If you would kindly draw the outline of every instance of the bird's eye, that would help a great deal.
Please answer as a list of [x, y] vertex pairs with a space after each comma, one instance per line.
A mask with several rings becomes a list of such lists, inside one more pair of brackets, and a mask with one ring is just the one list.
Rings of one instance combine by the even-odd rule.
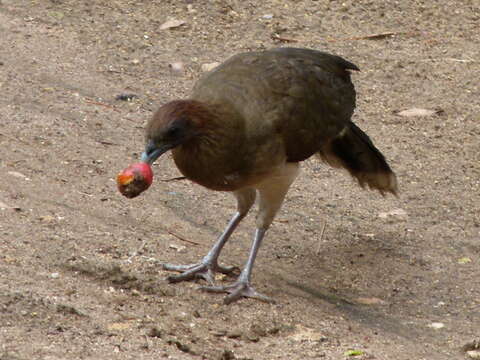
[[177, 126], [173, 126], [169, 128], [166, 133], [166, 137], [171, 138], [175, 138], [179, 136], [181, 132], [181, 128]]

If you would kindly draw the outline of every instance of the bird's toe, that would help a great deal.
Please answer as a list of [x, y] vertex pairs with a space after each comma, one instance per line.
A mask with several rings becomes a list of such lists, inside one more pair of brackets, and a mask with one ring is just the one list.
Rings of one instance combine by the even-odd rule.
[[174, 264], [165, 263], [161, 265], [164, 270], [172, 271], [183, 272], [184, 272], [196, 267], [198, 264], [177, 265]]
[[273, 304], [276, 301], [272, 298], [258, 292], [251, 286], [247, 283], [240, 283], [228, 290], [229, 294], [224, 299], [224, 304], [229, 304], [238, 300], [244, 297], [256, 299], [264, 302]]
[[[166, 280], [171, 283], [175, 283], [183, 281], [187, 281], [195, 279], [204, 279], [208, 284], [213, 285], [214, 283], [214, 266], [209, 264], [201, 263], [199, 264], [183, 265], [179, 265], [163, 264], [163, 269], [173, 271], [177, 271], [182, 273], [180, 274], [167, 276]], [[224, 268], [218, 271], [227, 271], [229, 268]]]
[[241, 282], [237, 282], [233, 284], [225, 286], [203, 286], [198, 289], [208, 292], [219, 293], [229, 293], [224, 299], [224, 304], [229, 304], [239, 300], [244, 297], [252, 298], [268, 303], [275, 303], [274, 299], [260, 293], [255, 290], [249, 283]]

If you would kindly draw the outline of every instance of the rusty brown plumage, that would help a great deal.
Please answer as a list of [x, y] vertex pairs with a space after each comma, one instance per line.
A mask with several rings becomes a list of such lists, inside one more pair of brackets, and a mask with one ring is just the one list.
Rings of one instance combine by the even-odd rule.
[[[253, 297], [268, 301], [272, 300], [254, 291], [250, 284], [251, 272], [257, 251], [289, 188], [299, 172], [299, 163], [315, 154], [332, 166], [345, 168], [363, 187], [367, 186], [382, 193], [397, 193], [397, 179], [384, 157], [367, 135], [351, 121], [356, 95], [349, 71], [359, 70], [355, 65], [339, 57], [314, 50], [283, 48], [267, 51], [238, 54], [205, 75], [197, 82], [189, 99], [172, 101], [159, 108], [146, 128], [146, 148], [141, 158], [149, 164], [170, 149], [177, 167], [185, 177], [212, 190], [232, 191], [237, 200], [237, 211], [215, 245], [199, 264], [181, 266], [165, 264], [165, 268], [183, 273], [168, 279], [173, 282], [202, 277], [211, 284], [206, 290], [228, 292], [227, 303], [243, 297]], [[254, 240], [249, 258], [239, 278], [232, 286], [222, 287], [213, 286], [214, 271], [230, 272], [218, 264], [218, 256], [225, 243], [252, 206], [258, 195], [259, 205]]]

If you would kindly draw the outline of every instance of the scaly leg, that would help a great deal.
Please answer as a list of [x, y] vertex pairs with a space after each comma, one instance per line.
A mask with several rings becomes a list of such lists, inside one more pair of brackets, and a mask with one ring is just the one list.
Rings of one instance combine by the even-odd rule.
[[238, 278], [232, 285], [222, 286], [205, 286], [200, 289], [212, 292], [225, 292], [229, 293], [224, 300], [224, 304], [229, 304], [243, 297], [249, 297], [261, 300], [267, 302], [274, 302], [274, 300], [264, 295], [257, 292], [250, 284], [251, 276], [254, 263], [260, 246], [267, 230], [281, 206], [287, 192], [291, 184], [295, 179], [299, 171], [299, 167], [297, 163], [288, 163], [274, 174], [270, 178], [258, 185], [258, 191], [260, 196], [259, 211], [257, 218], [257, 226], [252, 247], [247, 262]]
[[166, 278], [170, 282], [177, 282], [189, 280], [196, 278], [202, 278], [212, 285], [214, 282], [214, 272], [220, 272], [226, 274], [232, 273], [237, 268], [233, 267], [223, 267], [218, 264], [218, 258], [222, 249], [240, 222], [247, 214], [254, 202], [256, 194], [254, 189], [244, 189], [234, 192], [237, 199], [237, 211], [230, 221], [223, 233], [201, 262], [197, 264], [182, 265], [162, 264], [165, 270], [177, 271], [182, 273], [178, 275], [172, 275]]
[[248, 297], [271, 303], [275, 303], [273, 299], [269, 297], [257, 292], [250, 284], [251, 275], [256, 256], [267, 229], [256, 229], [255, 235], [249, 257], [245, 266], [235, 283], [225, 286], [204, 286], [199, 289], [211, 292], [218, 292], [220, 293], [225, 292], [229, 293], [224, 300], [224, 304], [229, 304], [240, 299], [242, 297]]

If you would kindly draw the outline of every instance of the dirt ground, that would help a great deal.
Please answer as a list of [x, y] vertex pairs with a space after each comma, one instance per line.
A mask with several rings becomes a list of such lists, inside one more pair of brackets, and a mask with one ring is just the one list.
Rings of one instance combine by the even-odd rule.
[[[475, 341], [480, 341], [480, 34], [480, 5], [477, 0], [447, 1], [308, 0], [282, 1], [42, 0], [0, 0], [0, 168], [4, 178], [0, 185], [0, 359], [284, 359], [459, 359], [474, 355]], [[236, 208], [230, 194], [209, 191], [187, 181], [161, 182], [179, 174], [168, 155], [155, 165], [155, 185], [140, 197], [129, 201], [117, 192], [114, 180], [120, 170], [138, 159], [143, 147], [143, 127], [159, 104], [187, 96], [203, 65], [222, 61], [235, 53], [278, 46], [310, 47], [336, 53], [358, 65], [362, 71], [353, 75], [359, 97], [354, 121], [367, 132], [390, 161], [399, 178], [401, 193], [399, 199], [361, 190], [345, 173], [308, 159], [258, 255], [253, 281], [258, 290], [278, 299], [274, 306], [247, 299], [225, 307], [222, 295], [198, 292], [198, 283], [167, 284], [162, 262], [193, 263], [205, 254]], [[223, 263], [242, 266], [248, 254], [255, 218], [251, 214], [237, 231], [220, 258]], [[413, 108], [436, 110], [428, 116], [401, 117], [397, 112]], [[185, 22], [182, 26], [161, 30], [161, 25], [171, 18]], [[130, 102], [116, 100], [118, 94], [137, 94]], [[218, 277], [219, 284], [234, 280]], [[183, 70], [171, 64], [183, 62]]]

